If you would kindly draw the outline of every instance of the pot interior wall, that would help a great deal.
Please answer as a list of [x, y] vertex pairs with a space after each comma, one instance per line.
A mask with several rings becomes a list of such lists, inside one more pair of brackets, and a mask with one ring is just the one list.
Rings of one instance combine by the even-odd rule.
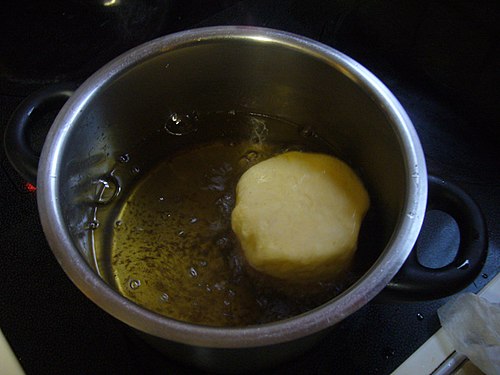
[[[377, 210], [377, 234], [380, 246], [372, 251], [378, 256], [394, 231], [404, 204], [406, 170], [404, 154], [397, 132], [384, 110], [367, 91], [365, 85], [340, 65], [325, 58], [279, 42], [247, 40], [208, 40], [166, 49], [148, 58], [140, 58], [93, 93], [71, 129], [61, 153], [61, 160], [68, 161], [61, 166], [60, 193], [65, 219], [77, 245], [90, 263], [93, 263], [92, 255], [93, 237], [88, 235], [88, 223], [92, 221], [100, 184], [99, 180], [106, 179], [121, 155], [136, 152], [136, 167], [146, 171], [167, 155], [186, 146], [219, 138], [220, 134], [212, 128], [204, 129], [182, 136], [168, 134], [163, 128], [173, 113], [183, 116], [213, 112], [255, 113], [284, 119], [300, 126], [310, 127], [330, 144], [338, 155], [358, 171], [369, 190], [373, 209]], [[131, 174], [119, 181], [124, 187], [133, 184], [138, 177]], [[281, 138], [286, 135], [271, 131], [271, 137]], [[247, 132], [245, 128], [234, 128], [235, 134]], [[113, 211], [112, 205], [100, 211]]]

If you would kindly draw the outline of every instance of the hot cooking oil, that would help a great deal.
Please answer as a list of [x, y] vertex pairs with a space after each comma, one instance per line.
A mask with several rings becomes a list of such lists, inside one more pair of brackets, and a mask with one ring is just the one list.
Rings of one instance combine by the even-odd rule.
[[[99, 249], [99, 264], [103, 277], [123, 295], [138, 304], [160, 314], [182, 321], [213, 326], [242, 326], [280, 320], [308, 310], [326, 301], [339, 292], [351, 279], [341, 284], [322, 284], [323, 292], [312, 298], [305, 298], [299, 290], [296, 295], [284, 294], [265, 286], [265, 282], [255, 282], [255, 276], [248, 272], [231, 229], [231, 212], [234, 205], [236, 184], [243, 173], [254, 164], [290, 149], [334, 153], [333, 149], [310, 129], [299, 128], [281, 120], [254, 115], [216, 114], [196, 117], [196, 128], [217, 128], [217, 122], [226, 124], [219, 137], [214, 137], [208, 142], [194, 142], [165, 153], [153, 167], [147, 168], [133, 164], [133, 153], [121, 155], [118, 164], [130, 164], [129, 174], [136, 175], [129, 187], [124, 185], [119, 205], [114, 211], [104, 248]], [[231, 132], [231, 121], [239, 121], [238, 127], [246, 124], [248, 130], [236, 133]], [[174, 131], [171, 125], [163, 137], [181, 136], [178, 122]], [[273, 129], [282, 129], [279, 134], [288, 134], [285, 141], [273, 134]], [[196, 131], [190, 123], [190, 136]], [[143, 145], [141, 153], [147, 152], [147, 145]], [[115, 174], [120, 174], [118, 167]]]

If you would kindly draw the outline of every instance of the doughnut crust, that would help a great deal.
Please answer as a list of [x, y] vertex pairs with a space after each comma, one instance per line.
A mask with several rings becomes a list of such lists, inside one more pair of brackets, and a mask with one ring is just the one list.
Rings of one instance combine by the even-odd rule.
[[299, 283], [334, 279], [348, 269], [357, 247], [357, 240], [362, 221], [369, 207], [369, 196], [358, 176], [346, 163], [334, 157], [323, 154], [296, 152], [287, 152], [258, 163], [249, 169], [241, 176], [236, 189], [236, 202], [231, 218], [232, 229], [240, 242], [245, 258], [250, 266], [261, 273], [279, 279]]

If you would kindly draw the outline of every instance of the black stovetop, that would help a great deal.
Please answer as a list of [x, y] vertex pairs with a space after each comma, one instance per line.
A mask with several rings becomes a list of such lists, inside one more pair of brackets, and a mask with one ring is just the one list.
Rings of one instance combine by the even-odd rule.
[[[0, 43], [0, 129], [2, 133], [11, 114], [23, 98], [39, 88], [61, 81], [81, 81], [110, 59], [129, 48], [152, 38], [188, 28], [213, 25], [240, 24], [270, 27], [304, 35], [334, 47], [352, 57], [376, 74], [400, 100], [410, 116], [421, 139], [430, 172], [458, 185], [468, 192], [482, 208], [489, 230], [489, 253], [484, 270], [466, 290], [477, 292], [498, 272], [500, 261], [500, 168], [498, 106], [500, 81], [498, 75], [499, 5], [478, 5], [473, 1], [321, 1], [191, 1], [156, 0], [147, 2], [122, 0], [82, 1], [44, 2], [24, 1], [0, 11], [2, 30]], [[27, 374], [146, 374], [150, 373], [193, 374], [197, 371], [162, 356], [143, 342], [126, 326], [105, 313], [92, 303], [69, 281], [52, 254], [43, 235], [36, 206], [36, 193], [29, 190], [7, 161], [2, 147], [0, 154], [0, 326]], [[439, 328], [436, 310], [446, 302], [447, 298], [426, 302], [381, 304], [372, 302], [340, 323], [318, 346], [293, 361], [261, 373], [276, 374], [389, 374]], [[430, 253], [422, 249], [421, 260], [429, 265], [440, 265], [458, 245], [453, 221], [428, 220], [423, 234], [431, 239]]]

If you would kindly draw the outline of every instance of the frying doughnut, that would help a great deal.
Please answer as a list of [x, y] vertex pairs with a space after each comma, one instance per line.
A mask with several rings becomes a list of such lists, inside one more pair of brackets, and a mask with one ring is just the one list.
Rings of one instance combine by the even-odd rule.
[[363, 219], [369, 207], [369, 196], [360, 179], [346, 163], [335, 157], [323, 154], [299, 152], [294, 151], [281, 154], [254, 165], [243, 174], [238, 182], [236, 190], [236, 202], [231, 217], [232, 228], [238, 239], [248, 264], [257, 271], [275, 278], [299, 283], [332, 279], [342, 273], [349, 267], [356, 250], [359, 231]]

